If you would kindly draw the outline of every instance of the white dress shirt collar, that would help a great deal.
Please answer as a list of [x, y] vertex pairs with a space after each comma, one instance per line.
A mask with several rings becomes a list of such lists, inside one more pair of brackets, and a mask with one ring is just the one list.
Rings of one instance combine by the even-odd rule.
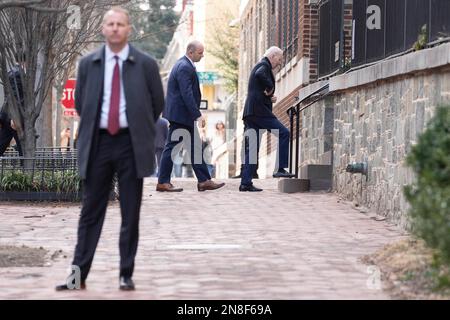
[[105, 46], [105, 59], [106, 61], [114, 59], [114, 56], [118, 56], [119, 58], [122, 62], [128, 59], [129, 53], [129, 44], [128, 44], [118, 53], [116, 53], [112, 52], [108, 45]]
[[194, 68], [195, 70], [196, 68], [196, 67], [193, 61], [186, 55], [185, 56], [191, 63]]

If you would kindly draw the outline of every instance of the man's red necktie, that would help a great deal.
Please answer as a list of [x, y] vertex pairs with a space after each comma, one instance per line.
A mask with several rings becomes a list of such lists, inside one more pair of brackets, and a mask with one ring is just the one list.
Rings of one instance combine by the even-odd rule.
[[120, 95], [120, 70], [118, 61], [119, 57], [114, 55], [116, 62], [113, 73], [113, 77], [112, 81], [111, 92], [110, 106], [108, 120], [108, 132], [112, 135], [117, 134], [120, 128], [119, 119]]

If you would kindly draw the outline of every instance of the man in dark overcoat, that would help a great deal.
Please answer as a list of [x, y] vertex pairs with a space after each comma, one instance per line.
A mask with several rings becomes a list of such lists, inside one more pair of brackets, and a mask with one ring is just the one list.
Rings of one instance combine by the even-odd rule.
[[[105, 14], [103, 22], [103, 34], [107, 43], [96, 51], [80, 60], [78, 69], [75, 102], [80, 121], [77, 146], [78, 150], [79, 172], [83, 182], [82, 208], [78, 229], [78, 237], [72, 264], [73, 273], [69, 276], [65, 284], [56, 287], [57, 290], [86, 288], [85, 282], [92, 263], [104, 220], [114, 174], [118, 176], [120, 206], [122, 219], [119, 239], [120, 261], [119, 290], [134, 290], [135, 286], [132, 278], [139, 237], [139, 219], [143, 186], [143, 178], [152, 175], [155, 165], [155, 123], [164, 108], [164, 93], [157, 63], [153, 58], [128, 44], [128, 38], [131, 32], [130, 16], [124, 8], [114, 7]], [[78, 284], [76, 277], [79, 272]]]
[[245, 132], [245, 140], [247, 144], [245, 151], [245, 156], [243, 170], [241, 174], [241, 183], [239, 189], [241, 191], [257, 192], [263, 190], [254, 186], [252, 182], [252, 177], [256, 169], [259, 150], [261, 133], [265, 130], [267, 130], [278, 135], [277, 167], [272, 176], [276, 178], [290, 178], [294, 176], [284, 169], [288, 166], [289, 144], [289, 131], [277, 118], [272, 111], [273, 105], [277, 100], [275, 93], [276, 86], [275, 83], [274, 70], [281, 66], [283, 59], [283, 51], [277, 47], [271, 47], [266, 52], [262, 60], [255, 65], [249, 77], [248, 93], [244, 108], [243, 117]]

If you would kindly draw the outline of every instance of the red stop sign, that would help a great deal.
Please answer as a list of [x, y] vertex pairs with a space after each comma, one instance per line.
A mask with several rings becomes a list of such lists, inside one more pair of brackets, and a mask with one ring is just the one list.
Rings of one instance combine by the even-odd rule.
[[68, 109], [72, 109], [75, 108], [75, 92], [76, 80], [74, 79], [68, 79], [66, 83], [64, 88], [62, 97], [61, 102], [64, 107]]

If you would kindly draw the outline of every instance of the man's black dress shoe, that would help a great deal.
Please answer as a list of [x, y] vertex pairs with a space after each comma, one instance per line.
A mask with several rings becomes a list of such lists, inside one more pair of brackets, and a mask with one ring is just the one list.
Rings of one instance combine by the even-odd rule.
[[119, 289], [125, 291], [130, 291], [135, 290], [135, 285], [131, 277], [126, 277], [122, 276], [121, 278], [120, 276], [120, 284]]
[[[241, 174], [231, 177], [231, 179], [238, 179], [242, 178]], [[252, 175], [252, 179], [259, 179], [259, 177], [257, 173]]]
[[239, 187], [239, 191], [244, 192], [259, 192], [264, 190], [256, 187], [252, 184], [253, 185], [240, 185]]
[[275, 173], [274, 172], [273, 177], [276, 178], [291, 178], [295, 177], [295, 175], [288, 172], [284, 169], [280, 169]]
[[85, 282], [81, 282], [80, 284], [80, 288], [73, 287], [69, 287], [67, 283], [66, 284], [58, 285], [55, 288], [56, 291], [76, 290], [84, 290], [86, 289], [86, 285]]

